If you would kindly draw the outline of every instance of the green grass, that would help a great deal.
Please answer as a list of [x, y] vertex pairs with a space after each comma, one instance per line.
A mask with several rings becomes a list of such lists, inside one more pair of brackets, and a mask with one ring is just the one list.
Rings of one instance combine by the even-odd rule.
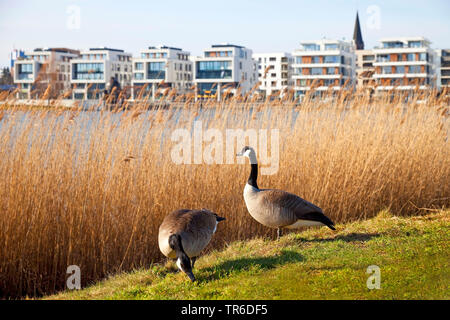
[[[375, 219], [338, 226], [337, 232], [323, 228], [288, 234], [279, 241], [263, 239], [232, 243], [222, 251], [214, 251], [199, 259], [194, 270], [198, 282], [192, 284], [183, 273], [177, 273], [174, 264], [156, 265], [146, 270], [138, 270], [132, 273], [117, 275], [83, 290], [62, 293], [48, 298], [53, 299], [253, 299], [449, 299], [450, 263], [449, 241], [450, 237], [449, 211], [409, 218], [394, 217], [387, 212], [382, 212]], [[381, 290], [368, 290], [366, 283], [369, 276], [366, 272], [369, 265], [378, 265], [381, 271]]]

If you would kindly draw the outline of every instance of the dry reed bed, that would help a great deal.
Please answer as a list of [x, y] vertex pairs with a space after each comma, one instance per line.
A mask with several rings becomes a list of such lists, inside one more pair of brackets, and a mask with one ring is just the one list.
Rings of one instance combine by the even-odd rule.
[[248, 164], [175, 165], [170, 156], [174, 143], [169, 138], [175, 128], [192, 128], [194, 119], [203, 120], [203, 126], [222, 130], [237, 128], [268, 128], [280, 130], [280, 161], [278, 174], [260, 177], [260, 186], [279, 188], [293, 192], [321, 206], [332, 219], [341, 222], [370, 217], [382, 209], [389, 208], [397, 214], [418, 214], [420, 208], [448, 207], [450, 192], [450, 162], [448, 108], [445, 101], [431, 95], [423, 97], [427, 103], [409, 102], [407, 106], [400, 103], [401, 98], [390, 100], [387, 96], [375, 99], [364, 95], [342, 96], [326, 101], [313, 101], [308, 96], [300, 106], [288, 101], [259, 104], [234, 100], [222, 103], [208, 102], [200, 109], [198, 104], [190, 103], [179, 109], [145, 111], [138, 108], [124, 113], [68, 111], [28, 111], [4, 108], [0, 117], [0, 297], [36, 296], [64, 289], [67, 265], [81, 266], [83, 286], [108, 274], [147, 266], [162, 259], [157, 246], [157, 231], [163, 217], [171, 211], [180, 208], [210, 208], [228, 219], [221, 225], [210, 247], [219, 247], [233, 240], [274, 235], [273, 231], [259, 225], [248, 214], [241, 194], [249, 171]]

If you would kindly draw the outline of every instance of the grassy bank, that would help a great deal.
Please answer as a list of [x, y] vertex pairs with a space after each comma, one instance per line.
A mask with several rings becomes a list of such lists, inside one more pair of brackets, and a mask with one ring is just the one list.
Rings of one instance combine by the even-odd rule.
[[[234, 242], [222, 251], [214, 251], [199, 260], [195, 271], [198, 282], [192, 284], [184, 274], [178, 273], [170, 261], [166, 266], [154, 265], [150, 268], [116, 276], [80, 291], [62, 293], [47, 299], [450, 299], [450, 253], [448, 241], [450, 237], [450, 211], [409, 218], [392, 217], [388, 212], [381, 212], [378, 216], [368, 221], [339, 225], [336, 233], [325, 228], [287, 235], [279, 241], [259, 238], [250, 241]], [[368, 290], [366, 283], [369, 276], [366, 272], [367, 266], [379, 265], [381, 273], [381, 290]]]
[[[279, 155], [278, 170], [273, 176], [260, 176], [259, 185], [263, 188], [278, 188], [294, 193], [318, 205], [335, 222], [346, 222], [370, 218], [386, 207], [400, 216], [414, 215], [424, 211], [420, 208], [450, 208], [450, 185], [449, 110], [445, 100], [436, 97], [432, 92], [420, 94], [405, 105], [402, 95], [373, 97], [344, 91], [337, 96], [320, 100], [307, 98], [300, 104], [293, 100], [269, 102], [255, 105], [251, 100], [242, 97], [221, 102], [188, 103], [183, 107], [147, 111], [144, 107], [125, 112], [44, 111], [40, 110], [25, 111], [14, 107], [0, 111], [0, 278], [0, 297], [42, 296], [64, 289], [67, 266], [76, 264], [83, 269], [83, 285], [101, 279], [107, 275], [147, 267], [163, 259], [156, 244], [159, 225], [168, 213], [179, 208], [209, 208], [228, 219], [216, 235], [210, 248], [218, 249], [233, 241], [273, 235], [273, 231], [258, 224], [248, 214], [241, 194], [249, 172], [249, 163], [238, 163], [233, 155], [242, 148], [234, 140], [228, 153], [225, 136], [228, 129], [268, 130], [268, 155]], [[195, 121], [201, 121], [203, 130], [212, 129], [223, 137], [223, 144], [206, 141], [201, 142], [203, 151], [211, 150], [209, 164], [203, 157], [200, 164], [178, 164], [171, 157], [175, 148], [181, 142], [171, 140], [172, 134], [180, 128], [191, 134]], [[279, 130], [279, 145], [271, 138], [272, 130]], [[265, 149], [260, 142], [241, 141], [256, 146], [259, 152]], [[196, 154], [192, 145], [191, 163]], [[261, 172], [268, 164], [261, 163]], [[227, 165], [229, 154], [233, 160]]]

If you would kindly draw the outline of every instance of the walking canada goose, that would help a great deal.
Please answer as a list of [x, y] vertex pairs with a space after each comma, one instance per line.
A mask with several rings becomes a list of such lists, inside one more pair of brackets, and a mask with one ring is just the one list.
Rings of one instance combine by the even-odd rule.
[[256, 154], [253, 148], [247, 146], [236, 156], [244, 156], [250, 159], [251, 167], [251, 171], [250, 176], [244, 190], [244, 199], [248, 210], [251, 216], [257, 221], [265, 226], [278, 229], [278, 240], [282, 234], [282, 228], [293, 229], [308, 226], [326, 226], [333, 230], [336, 230], [332, 221], [323, 213], [322, 209], [311, 203], [293, 194], [281, 190], [265, 189], [259, 189], [257, 184], [258, 166]]
[[180, 270], [187, 274], [191, 281], [195, 281], [192, 269], [197, 258], [203, 249], [207, 246], [216, 230], [217, 224], [225, 219], [206, 209], [196, 210], [181, 209], [173, 212], [166, 216], [159, 229], [158, 241], [160, 250], [166, 257], [177, 260], [176, 264]]

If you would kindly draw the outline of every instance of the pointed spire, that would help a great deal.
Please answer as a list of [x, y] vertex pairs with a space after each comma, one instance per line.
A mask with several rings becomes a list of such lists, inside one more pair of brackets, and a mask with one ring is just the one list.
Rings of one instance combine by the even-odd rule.
[[355, 24], [353, 39], [354, 42], [357, 50], [363, 50], [364, 48], [364, 42], [363, 42], [361, 30], [360, 25], [358, 12], [357, 12]]

